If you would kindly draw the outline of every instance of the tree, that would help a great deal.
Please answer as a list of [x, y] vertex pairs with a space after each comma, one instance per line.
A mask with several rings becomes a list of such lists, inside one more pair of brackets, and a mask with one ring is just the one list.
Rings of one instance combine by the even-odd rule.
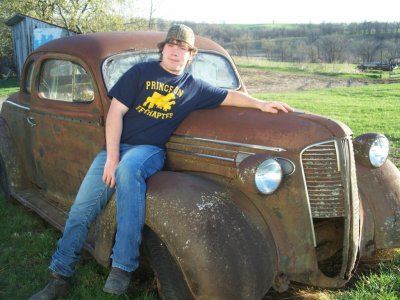
[[106, 0], [29, 0], [22, 2], [10, 0], [0, 2], [0, 12], [4, 19], [10, 18], [14, 14], [19, 13], [33, 17], [68, 29], [74, 31], [88, 32], [108, 30], [122, 30], [124, 22], [122, 16], [117, 16], [112, 4], [113, 3], [121, 2], [123, 0], [115, 0], [111, 3]]
[[154, 28], [155, 25], [154, 14], [156, 12], [160, 5], [158, 1], [159, 0], [150, 0], [149, 16], [148, 21], [148, 28], [149, 30]]
[[355, 51], [356, 57], [360, 57], [358, 58], [363, 62], [370, 62], [374, 60], [374, 57], [378, 50], [380, 46], [380, 43], [372, 39], [364, 39], [357, 42], [356, 43]]
[[244, 56], [248, 57], [249, 55], [249, 44], [252, 39], [248, 32], [246, 32], [245, 35], [242, 36], [236, 39], [235, 38], [234, 44], [235, 46], [236, 54], [240, 56]]
[[338, 34], [332, 34], [334, 35], [323, 36], [320, 40], [320, 47], [321, 51], [323, 54], [326, 62], [330, 63], [337, 62], [342, 60], [343, 52], [343, 51], [345, 47], [345, 40], [343, 36]]
[[275, 45], [273, 41], [270, 39], [262, 39], [261, 44], [262, 49], [265, 53], [265, 57], [268, 59], [272, 59], [273, 57], [274, 49]]
[[383, 55], [385, 60], [388, 61], [393, 59], [397, 59], [397, 61], [400, 57], [400, 41], [398, 40], [390, 40], [384, 42], [384, 50], [385, 48], [384, 55]]
[[24, 1], [4, 0], [0, 2], [0, 33], [2, 37], [0, 44], [0, 57], [11, 56], [13, 49], [10, 28], [4, 23], [15, 14], [21, 14], [26, 15], [78, 32], [88, 32], [118, 30], [124, 30], [124, 18], [116, 14], [112, 7], [112, 3], [116, 3], [123, 0], [115, 0], [111, 3], [106, 0], [28, 0]]
[[275, 42], [275, 54], [280, 61], [288, 61], [290, 56], [289, 49], [290, 51], [290, 40], [288, 39], [280, 39]]
[[308, 34], [306, 36], [306, 41], [308, 50], [308, 54], [309, 60], [313, 63], [317, 62], [319, 58], [319, 51], [318, 42], [317, 42], [320, 36], [320, 32], [317, 30], [310, 30]]

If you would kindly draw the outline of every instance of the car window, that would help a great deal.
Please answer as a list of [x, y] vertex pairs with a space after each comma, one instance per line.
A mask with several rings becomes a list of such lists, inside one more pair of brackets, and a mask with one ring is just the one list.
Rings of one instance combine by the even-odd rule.
[[71, 102], [91, 102], [94, 98], [94, 88], [90, 76], [83, 67], [76, 63], [67, 60], [53, 59], [49, 59], [43, 63], [40, 73], [39, 90], [39, 97], [55, 100]]
[[212, 53], [198, 53], [193, 60], [193, 62], [189, 65], [188, 70], [194, 76], [202, 79], [214, 85], [222, 88], [235, 89], [239, 88], [239, 81], [235, 72], [230, 62], [224, 57], [220, 55]]
[[24, 88], [26, 92], [31, 93], [31, 91], [33, 83], [33, 69], [34, 63], [32, 62], [34, 61], [30, 62], [27, 68], [26, 76], [24, 81], [25, 83], [25, 84]]
[[[196, 77], [204, 80], [219, 87], [231, 89], [239, 89], [239, 80], [235, 71], [231, 63], [222, 55], [211, 52], [199, 52], [193, 60], [187, 71], [191, 73]], [[109, 90], [116, 82], [129, 68], [138, 63], [142, 62], [159, 60], [159, 52], [125, 52], [125, 53], [112, 56], [105, 61], [103, 65], [103, 76], [107, 90]]]
[[103, 76], [107, 90], [110, 90], [117, 81], [127, 70], [133, 66], [138, 63], [150, 61], [155, 61], [159, 60], [159, 54], [154, 52], [139, 53], [125, 52], [126, 53], [119, 54], [111, 57], [107, 59], [103, 65]]

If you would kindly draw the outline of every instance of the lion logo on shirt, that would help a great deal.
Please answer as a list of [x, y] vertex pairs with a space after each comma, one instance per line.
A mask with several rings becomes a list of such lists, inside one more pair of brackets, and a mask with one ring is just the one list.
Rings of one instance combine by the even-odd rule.
[[163, 95], [157, 92], [154, 92], [152, 96], [147, 98], [143, 105], [145, 107], [147, 106], [148, 109], [152, 109], [155, 105], [155, 107], [164, 111], [168, 111], [171, 110], [172, 105], [176, 104], [176, 102], [172, 100], [174, 100], [176, 96], [172, 93], [166, 94], [168, 95]]

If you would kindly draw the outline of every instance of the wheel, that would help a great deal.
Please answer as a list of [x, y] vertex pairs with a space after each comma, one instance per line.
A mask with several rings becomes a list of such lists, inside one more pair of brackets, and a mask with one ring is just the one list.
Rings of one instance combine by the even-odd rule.
[[155, 273], [157, 282], [157, 286], [160, 298], [164, 300], [187, 300], [194, 299], [186, 283], [183, 275], [176, 261], [169, 252], [166, 246], [157, 235], [156, 233], [146, 226], [144, 230], [143, 239], [144, 248], [146, 255], [150, 262], [151, 267]]
[[0, 156], [0, 193], [1, 195], [2, 193], [6, 200], [9, 200], [10, 198], [10, 194], [9, 181], [6, 168], [5, 163], [1, 155]]

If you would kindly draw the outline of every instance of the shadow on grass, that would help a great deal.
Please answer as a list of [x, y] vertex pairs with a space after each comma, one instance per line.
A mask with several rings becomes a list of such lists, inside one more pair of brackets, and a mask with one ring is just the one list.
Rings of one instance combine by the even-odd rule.
[[[307, 286], [295, 283], [291, 283], [288, 291], [281, 293], [279, 293], [272, 290], [261, 300], [282, 300], [286, 299], [295, 300], [323, 300], [344, 299], [348, 300], [352, 299], [356, 300], [365, 299], [384, 299], [380, 288], [378, 286], [376, 293], [369, 291], [366, 292], [368, 298], [360, 298], [359, 293], [361, 288], [377, 278], [385, 276], [387, 274], [392, 275], [397, 273], [397, 282], [400, 282], [400, 251], [397, 249], [392, 249], [388, 250], [379, 250], [376, 255], [372, 257], [363, 259], [359, 264], [356, 272], [345, 287], [338, 289], [326, 289]], [[400, 286], [395, 284], [394, 284], [392, 292], [398, 296], [398, 298], [387, 298], [390, 299], [400, 299]]]

